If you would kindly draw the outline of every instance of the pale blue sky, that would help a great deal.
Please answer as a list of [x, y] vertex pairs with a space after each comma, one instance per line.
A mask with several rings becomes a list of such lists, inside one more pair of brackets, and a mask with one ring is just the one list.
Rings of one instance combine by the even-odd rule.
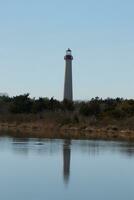
[[0, 0], [0, 92], [7, 92], [10, 96], [28, 92], [35, 97], [43, 96], [54, 97], [61, 100], [63, 95], [64, 73], [64, 58], [65, 51], [68, 47], [72, 49], [74, 58], [73, 65], [74, 91], [74, 99], [88, 99], [96, 96], [103, 97], [117, 97], [134, 98], [134, 0], [44, 0]]

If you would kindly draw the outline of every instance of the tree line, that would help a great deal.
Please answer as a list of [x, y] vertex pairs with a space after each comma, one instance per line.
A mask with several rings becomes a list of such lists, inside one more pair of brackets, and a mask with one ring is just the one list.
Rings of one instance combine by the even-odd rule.
[[2, 114], [11, 113], [16, 114], [21, 113], [25, 114], [34, 113], [50, 112], [48, 111], [55, 112], [65, 112], [67, 111], [79, 114], [80, 115], [87, 117], [95, 116], [97, 118], [104, 118], [109, 117], [117, 119], [134, 116], [134, 99], [130, 99], [116, 98], [114, 99], [110, 98], [104, 99], [97, 97], [92, 99], [88, 101], [76, 101], [72, 102], [67, 100], [61, 101], [59, 101], [53, 98], [53, 97], [49, 99], [49, 98], [45, 97], [45, 98], [41, 97], [37, 99], [33, 98], [30, 98], [29, 94], [25, 94], [13, 97], [3, 96], [0, 97], [0, 113]]

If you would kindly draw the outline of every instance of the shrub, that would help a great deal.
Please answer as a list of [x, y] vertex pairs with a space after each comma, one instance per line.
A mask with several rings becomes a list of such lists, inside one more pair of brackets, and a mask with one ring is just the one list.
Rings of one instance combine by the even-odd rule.
[[62, 103], [63, 104], [62, 108], [63, 106], [63, 110], [74, 111], [75, 107], [74, 108], [74, 103], [71, 101], [65, 99]]
[[98, 116], [99, 115], [101, 111], [99, 103], [95, 102], [91, 102], [87, 103], [82, 103], [79, 110], [79, 113], [85, 116], [94, 116], [92, 115]]
[[13, 113], [29, 113], [31, 112], [32, 102], [30, 98], [29, 99], [29, 94], [25, 94], [23, 95], [17, 96], [13, 98], [12, 103], [10, 106], [10, 111]]

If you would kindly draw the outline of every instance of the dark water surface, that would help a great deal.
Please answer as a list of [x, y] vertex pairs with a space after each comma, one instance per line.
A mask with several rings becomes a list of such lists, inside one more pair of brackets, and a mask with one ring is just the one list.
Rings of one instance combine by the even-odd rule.
[[134, 200], [134, 143], [122, 142], [89, 141], [79, 141], [36, 139], [19, 139], [15, 138], [1, 137], [0, 140], [0, 200], [91, 200]]

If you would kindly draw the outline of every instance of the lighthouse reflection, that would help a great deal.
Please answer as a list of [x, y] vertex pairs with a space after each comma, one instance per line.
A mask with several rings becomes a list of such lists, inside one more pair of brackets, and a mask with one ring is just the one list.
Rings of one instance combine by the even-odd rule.
[[69, 140], [64, 140], [63, 147], [63, 171], [64, 183], [67, 184], [68, 184], [70, 175], [70, 167], [71, 153], [71, 141]]

